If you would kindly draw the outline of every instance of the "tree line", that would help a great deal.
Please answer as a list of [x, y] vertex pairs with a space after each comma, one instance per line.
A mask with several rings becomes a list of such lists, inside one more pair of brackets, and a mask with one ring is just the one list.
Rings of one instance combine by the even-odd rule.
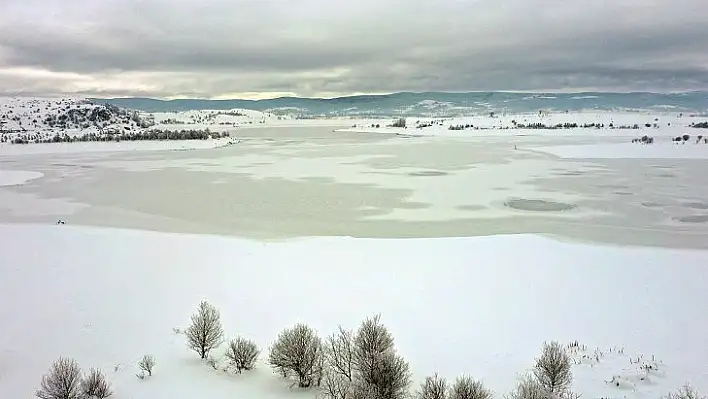
[[[278, 376], [292, 381], [292, 385], [304, 389], [316, 389], [319, 397], [331, 399], [491, 399], [495, 394], [480, 381], [464, 373], [450, 383], [436, 373], [425, 378], [416, 390], [412, 390], [412, 372], [409, 364], [396, 349], [393, 336], [378, 315], [365, 319], [355, 331], [341, 327], [323, 339], [308, 325], [299, 323], [282, 331], [268, 349], [266, 363]], [[224, 356], [226, 363], [222, 370], [240, 373], [254, 369], [261, 352], [255, 342], [244, 337], [236, 337], [226, 342], [219, 312], [213, 305], [203, 300], [191, 318], [191, 325], [183, 331], [175, 329], [176, 333], [184, 334], [187, 346], [212, 368], [218, 368], [218, 362], [211, 354], [225, 343]], [[572, 391], [572, 361], [568, 350], [556, 341], [545, 342], [531, 372], [523, 376], [515, 388], [504, 397], [508, 399], [577, 399], [580, 395]], [[59, 358], [43, 377], [36, 396], [42, 399], [103, 399], [111, 396], [113, 392], [103, 373], [93, 368], [84, 376], [77, 362], [69, 358]], [[141, 372], [135, 376], [142, 380], [149, 379], [155, 365], [155, 358], [146, 354], [137, 364]], [[666, 399], [706, 399], [688, 386], [684, 386], [681, 390], [669, 394]]]

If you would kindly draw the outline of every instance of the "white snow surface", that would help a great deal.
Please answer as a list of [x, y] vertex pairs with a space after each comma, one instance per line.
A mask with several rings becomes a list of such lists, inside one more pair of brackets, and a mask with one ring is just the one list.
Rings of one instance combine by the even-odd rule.
[[105, 142], [98, 141], [63, 143], [10, 144], [6, 143], [0, 144], [0, 155], [27, 155], [50, 154], [73, 153], [112, 152], [139, 151], [179, 151], [215, 148], [222, 147], [236, 143], [236, 139], [228, 137], [218, 138], [199, 140], [159, 140], [127, 141], [115, 142], [111, 141]]
[[[254, 339], [262, 348], [261, 360], [280, 330], [305, 321], [325, 337], [339, 325], [354, 329], [364, 317], [379, 313], [393, 334], [400, 354], [410, 362], [416, 384], [435, 371], [451, 379], [465, 372], [483, 381], [500, 397], [511, 389], [519, 373], [529, 369], [544, 340], [579, 341], [590, 355], [574, 367], [574, 389], [585, 397], [656, 398], [688, 381], [705, 393], [708, 389], [708, 321], [704, 315], [708, 296], [708, 252], [610, 247], [559, 242], [542, 236], [520, 235], [448, 239], [389, 240], [341, 238], [312, 238], [269, 243], [230, 238], [56, 225], [0, 225], [0, 320], [0, 396], [4, 398], [31, 398], [44, 372], [58, 356], [73, 356], [83, 368], [100, 367], [116, 389], [113, 398], [249, 398], [258, 399], [315, 398], [315, 391], [300, 391], [275, 375], [262, 362], [255, 371], [235, 375], [211, 369], [186, 348], [183, 336], [172, 330], [186, 327], [197, 303], [204, 298], [219, 308], [227, 337], [242, 335]], [[157, 360], [153, 376], [141, 381], [136, 378], [138, 360], [149, 353]], [[644, 380], [630, 357], [660, 367]], [[619, 375], [620, 389], [604, 383]], [[599, 363], [594, 360], [594, 348], [600, 348]], [[223, 345], [213, 355], [222, 357]]]
[[645, 145], [637, 143], [611, 143], [576, 145], [564, 145], [530, 148], [533, 150], [548, 153], [561, 158], [582, 159], [708, 159], [708, 145], [700, 144], [696, 144], [689, 142], [685, 144], [658, 143], [650, 145]]
[[21, 185], [31, 180], [37, 179], [43, 177], [44, 175], [43, 173], [34, 171], [20, 171], [0, 170], [0, 187], [6, 186]]

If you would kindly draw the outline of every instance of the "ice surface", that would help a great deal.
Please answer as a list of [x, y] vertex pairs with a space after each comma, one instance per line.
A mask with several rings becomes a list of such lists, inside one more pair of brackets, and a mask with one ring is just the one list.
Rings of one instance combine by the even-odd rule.
[[[174, 333], [172, 328], [185, 328], [196, 303], [205, 298], [220, 308], [227, 336], [240, 334], [253, 338], [265, 351], [280, 330], [302, 320], [326, 336], [340, 325], [353, 328], [365, 317], [379, 312], [394, 335], [400, 352], [410, 361], [416, 382], [435, 371], [451, 379], [464, 372], [481, 379], [500, 396], [513, 386], [517, 374], [530, 367], [544, 340], [579, 341], [589, 349], [576, 355], [574, 388], [585, 397], [656, 398], [688, 381], [704, 392], [708, 391], [708, 376], [705, 306], [708, 301], [708, 256], [707, 252], [597, 246], [565, 243], [538, 236], [520, 235], [449, 239], [385, 240], [341, 238], [312, 238], [272, 243], [217, 237], [78, 227], [69, 225], [0, 225], [0, 321], [0, 390], [3, 398], [30, 398], [47, 368], [60, 355], [75, 357], [83, 367], [101, 367], [115, 386], [115, 398], [314, 398], [314, 393], [292, 389], [263, 365], [251, 373], [235, 376], [211, 369], [185, 348], [183, 336]], [[158, 360], [152, 379], [138, 381], [136, 362], [147, 352]], [[630, 358], [651, 364], [652, 355], [662, 371], [651, 375], [651, 384], [642, 380]], [[619, 374], [623, 389], [604, 383]], [[595, 362], [594, 348], [603, 352]]]

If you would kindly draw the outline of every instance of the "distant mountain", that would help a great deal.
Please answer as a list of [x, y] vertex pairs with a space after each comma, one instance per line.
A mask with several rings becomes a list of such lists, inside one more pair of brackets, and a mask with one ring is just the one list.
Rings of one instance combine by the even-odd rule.
[[708, 111], [708, 92], [664, 93], [598, 93], [594, 92], [578, 93], [529, 93], [483, 92], [455, 93], [433, 92], [419, 93], [401, 92], [387, 95], [368, 95], [341, 97], [328, 99], [287, 97], [259, 100], [208, 100], [190, 99], [162, 100], [147, 98], [133, 98], [89, 99], [97, 103], [106, 103], [147, 112], [170, 112], [192, 110], [226, 110], [238, 108], [270, 112], [275, 114], [305, 117], [364, 116], [370, 117], [403, 115], [436, 117], [469, 115], [493, 112], [524, 113], [542, 111], [576, 111], [585, 109], [600, 110], [643, 110], [704, 113]]

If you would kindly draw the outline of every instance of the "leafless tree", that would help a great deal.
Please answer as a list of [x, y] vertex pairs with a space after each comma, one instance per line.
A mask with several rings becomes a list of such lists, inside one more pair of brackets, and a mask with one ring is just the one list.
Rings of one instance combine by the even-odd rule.
[[139, 368], [144, 371], [148, 373], [149, 376], [153, 375], [152, 374], [152, 370], [155, 364], [155, 360], [153, 356], [149, 355], [145, 355], [138, 363]]
[[297, 377], [299, 387], [307, 388], [322, 381], [324, 370], [324, 347], [322, 341], [313, 329], [303, 324], [297, 324], [293, 328], [282, 331], [270, 349], [268, 362], [275, 371], [286, 376], [293, 375]]
[[325, 353], [328, 367], [333, 372], [341, 375], [349, 381], [353, 379], [354, 356], [353, 339], [353, 333], [344, 329], [340, 326], [337, 332], [328, 337], [326, 341], [326, 351]]
[[373, 378], [372, 373], [380, 356], [385, 353], [394, 349], [394, 342], [393, 338], [386, 327], [380, 321], [380, 315], [365, 319], [358, 330], [353, 342], [354, 344], [353, 356], [355, 369], [365, 381]]
[[61, 357], [53, 363], [49, 372], [42, 377], [41, 385], [40, 389], [36, 392], [36, 396], [42, 399], [83, 399], [83, 393], [81, 387], [82, 378], [80, 368], [78, 364], [74, 359]]
[[380, 314], [364, 320], [353, 339], [353, 368], [354, 374], [353, 389], [355, 398], [396, 399], [407, 396], [411, 380], [410, 366], [402, 357], [398, 356], [394, 348], [394, 339], [386, 327], [380, 322]]
[[239, 374], [244, 370], [250, 370], [255, 367], [255, 363], [260, 353], [260, 351], [257, 346], [253, 341], [240, 337], [237, 338], [230, 341], [226, 352], [226, 356], [230, 361], [230, 362], [236, 369]]
[[352, 380], [348, 379], [342, 374], [336, 372], [331, 368], [327, 368], [324, 372], [322, 385], [320, 391], [320, 397], [328, 399], [348, 399], [353, 398], [353, 387]]
[[508, 399], [548, 399], [549, 396], [541, 384], [536, 380], [535, 376], [529, 375], [525, 375], [518, 383], [514, 390], [505, 397]]
[[707, 399], [707, 397], [702, 395], [695, 389], [688, 384], [685, 384], [682, 388], [674, 392], [672, 392], [665, 396], [664, 399]]
[[111, 388], [104, 375], [100, 370], [92, 368], [82, 381], [81, 386], [82, 391], [86, 398], [95, 399], [105, 399], [113, 394]]
[[197, 352], [202, 359], [206, 359], [210, 351], [220, 345], [223, 341], [223, 330], [221, 325], [219, 312], [216, 308], [204, 300], [199, 304], [198, 311], [191, 318], [192, 323], [187, 329], [185, 333], [188, 343], [189, 348]]
[[457, 378], [453, 385], [450, 387], [449, 399], [492, 399], [492, 392], [485, 387], [481, 381], [477, 381], [469, 376], [464, 375]]
[[539, 384], [550, 394], [561, 395], [569, 391], [573, 379], [572, 374], [570, 357], [562, 346], [556, 340], [549, 343], [544, 343], [541, 356], [537, 358], [534, 370], [534, 374]]
[[416, 392], [415, 399], [447, 399], [448, 388], [446, 379], [441, 377], [437, 373], [432, 376], [426, 377], [423, 383], [422, 383], [418, 392]]
[[381, 354], [377, 355], [372, 367], [369, 371], [369, 375], [357, 375], [352, 386], [354, 399], [404, 399], [409, 397], [409, 389], [411, 381], [411, 374], [409, 364], [392, 350], [388, 350]]

